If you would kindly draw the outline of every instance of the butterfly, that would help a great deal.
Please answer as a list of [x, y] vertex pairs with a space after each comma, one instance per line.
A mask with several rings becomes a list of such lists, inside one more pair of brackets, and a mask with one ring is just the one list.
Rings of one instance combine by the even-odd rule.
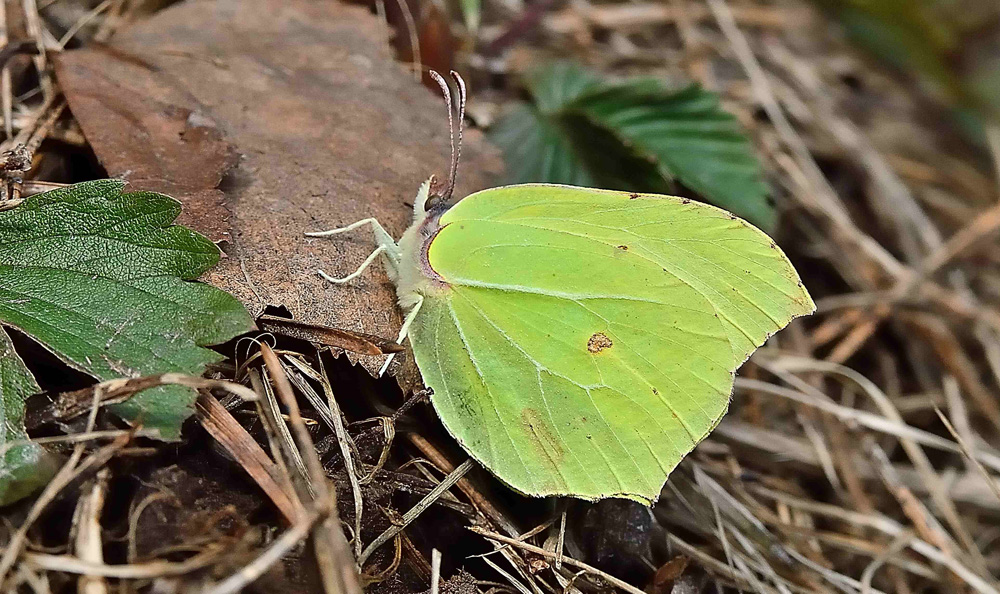
[[[447, 430], [471, 456], [513, 489], [531, 496], [563, 495], [593, 500], [614, 496], [654, 502], [672, 469], [718, 425], [728, 408], [736, 370], [769, 336], [816, 307], [789, 260], [766, 234], [724, 210], [685, 198], [546, 184], [523, 184], [483, 190], [450, 205], [459, 160], [466, 91], [462, 78], [452, 71], [458, 95], [454, 106], [445, 78], [433, 73], [445, 96], [452, 132], [452, 165], [446, 188], [435, 193], [430, 179], [421, 186], [413, 206], [413, 222], [397, 243], [374, 218], [310, 236], [328, 236], [370, 225], [378, 247], [353, 275], [332, 282], [349, 282], [380, 256], [396, 287], [399, 306], [406, 315], [399, 341], [408, 338], [424, 383], [434, 391], [430, 400]], [[457, 144], [452, 117], [455, 110], [459, 121]]]

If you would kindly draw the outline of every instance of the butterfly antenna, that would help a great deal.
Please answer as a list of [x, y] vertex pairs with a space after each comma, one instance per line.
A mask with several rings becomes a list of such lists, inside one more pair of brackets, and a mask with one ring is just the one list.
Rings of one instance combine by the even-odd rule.
[[454, 186], [456, 143], [454, 120], [453, 112], [454, 108], [451, 91], [448, 82], [436, 71], [430, 70], [429, 75], [439, 86], [448, 111], [448, 118], [452, 166], [445, 191], [440, 197], [447, 201], [450, 197]]
[[467, 90], [465, 81], [456, 71], [452, 70], [450, 74], [455, 83], [458, 94], [456, 102], [458, 111], [457, 116], [457, 144], [453, 146], [451, 166], [448, 187], [446, 193], [446, 200], [450, 200], [455, 187], [459, 165], [461, 157], [465, 113], [467, 98]]

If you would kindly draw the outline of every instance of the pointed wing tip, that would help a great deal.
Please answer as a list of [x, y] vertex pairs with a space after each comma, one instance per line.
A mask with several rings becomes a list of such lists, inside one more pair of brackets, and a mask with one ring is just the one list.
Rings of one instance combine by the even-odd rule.
[[794, 299], [794, 303], [799, 307], [793, 310], [793, 319], [796, 317], [806, 316], [815, 313], [817, 307], [811, 295], [800, 280], [798, 284], [801, 294], [798, 298]]

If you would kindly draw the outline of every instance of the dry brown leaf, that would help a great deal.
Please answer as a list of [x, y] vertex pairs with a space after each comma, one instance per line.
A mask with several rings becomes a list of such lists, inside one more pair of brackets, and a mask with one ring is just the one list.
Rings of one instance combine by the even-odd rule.
[[[305, 239], [302, 232], [327, 229], [374, 216], [397, 238], [410, 222], [410, 206], [419, 184], [432, 174], [445, 174], [448, 161], [447, 117], [439, 98], [419, 84], [391, 57], [381, 23], [363, 8], [327, 2], [258, 0], [197, 0], [176, 5], [118, 35], [108, 49], [67, 52], [59, 66], [63, 77], [84, 65], [91, 71], [89, 93], [112, 93], [126, 73], [140, 71], [157, 84], [153, 96], [186, 108], [213, 122], [243, 158], [221, 184], [230, 212], [231, 239], [225, 247], [229, 256], [204, 279], [236, 295], [257, 315], [269, 304], [287, 306], [296, 319], [386, 337], [394, 336], [401, 322], [393, 288], [380, 266], [373, 267], [354, 283], [334, 287], [316, 275], [318, 267], [336, 276], [352, 272], [375, 247], [369, 233], [362, 230], [338, 239]], [[467, 134], [465, 155], [457, 196], [489, 186], [501, 169], [500, 157], [475, 132]], [[79, 85], [67, 84], [67, 98], [76, 115], [88, 101]], [[96, 118], [80, 121], [88, 138], [94, 138]], [[102, 160], [121, 147], [94, 146]], [[383, 358], [363, 358], [366, 368], [375, 370]]]
[[182, 201], [184, 208], [178, 222], [193, 228], [216, 241], [229, 238], [228, 213], [223, 192], [217, 188], [224, 176], [236, 163], [236, 154], [212, 120], [200, 107], [196, 99], [175, 85], [154, 66], [137, 57], [102, 45], [92, 50], [73, 52], [56, 57], [56, 70], [60, 84], [87, 139], [110, 176], [128, 180], [131, 190], [150, 190], [165, 193]]

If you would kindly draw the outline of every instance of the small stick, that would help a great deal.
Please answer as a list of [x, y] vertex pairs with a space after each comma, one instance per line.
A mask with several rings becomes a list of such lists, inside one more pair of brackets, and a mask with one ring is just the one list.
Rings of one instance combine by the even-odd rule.
[[398, 422], [400, 418], [404, 415], [417, 404], [428, 401], [430, 396], [434, 393], [432, 389], [426, 388], [415, 392], [395, 411], [390, 419], [394, 423]]
[[381, 534], [371, 543], [366, 547], [358, 561], [358, 566], [363, 566], [365, 562], [378, 548], [387, 542], [404, 529], [439, 498], [445, 491], [449, 489], [473, 467], [473, 463], [470, 458], [458, 467], [447, 476], [428, 494], [404, 514], [400, 522], [394, 525]]
[[68, 421], [85, 413], [88, 400], [93, 407], [93, 398], [98, 398], [97, 407], [126, 401], [140, 391], [153, 387], [164, 385], [179, 385], [197, 389], [219, 388], [236, 395], [245, 400], [254, 401], [258, 399], [256, 393], [242, 385], [226, 381], [203, 378], [176, 373], [167, 373], [135, 378], [122, 378], [106, 381], [84, 389], [59, 394], [54, 403], [27, 417], [25, 425], [30, 429], [52, 421]]

